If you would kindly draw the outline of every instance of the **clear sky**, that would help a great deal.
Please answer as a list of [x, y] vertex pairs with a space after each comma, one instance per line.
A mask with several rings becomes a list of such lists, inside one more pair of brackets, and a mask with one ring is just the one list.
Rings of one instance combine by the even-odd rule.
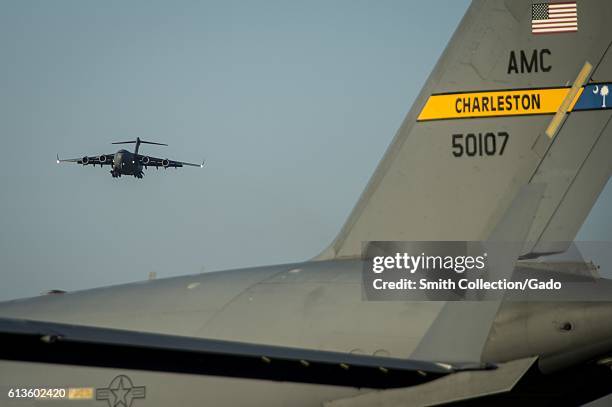
[[[302, 261], [316, 254], [332, 240], [349, 213], [467, 7], [468, 0], [429, 2], [337, 0], [333, 1], [205, 1], [162, 2], [4, 1], [0, 11], [0, 128], [3, 156], [0, 208], [0, 300], [36, 295], [51, 288], [71, 290], [142, 280], [152, 271], [163, 277], [246, 266]], [[149, 170], [142, 181], [131, 178], [112, 179], [107, 169], [55, 164], [55, 154], [68, 158], [115, 152], [112, 142], [137, 138], [168, 143], [169, 147], [143, 146], [143, 153], [194, 162], [207, 158], [206, 169]], [[578, 237], [583, 240], [609, 240], [612, 221], [606, 210], [612, 202], [612, 186], [607, 186]]]

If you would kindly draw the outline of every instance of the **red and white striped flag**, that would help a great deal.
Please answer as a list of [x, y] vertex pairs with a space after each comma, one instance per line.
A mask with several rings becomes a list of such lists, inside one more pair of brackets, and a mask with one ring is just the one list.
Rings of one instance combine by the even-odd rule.
[[578, 31], [577, 5], [575, 1], [574, 2], [542, 3], [532, 4], [532, 34], [538, 34], [558, 33], [567, 32], [574, 32]]

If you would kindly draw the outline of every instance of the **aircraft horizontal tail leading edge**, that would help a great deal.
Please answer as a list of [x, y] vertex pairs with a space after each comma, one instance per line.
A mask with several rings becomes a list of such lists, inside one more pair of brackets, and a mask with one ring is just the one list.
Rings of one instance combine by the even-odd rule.
[[[550, 242], [572, 241], [612, 172], [612, 163], [607, 152], [612, 151], [611, 100], [605, 100], [612, 78], [612, 54], [608, 23], [612, 15], [612, 3], [604, 1], [577, 2], [577, 31], [542, 34], [533, 33], [532, 1], [492, 1], [476, 0], [471, 5], [342, 229], [333, 242], [315, 259], [358, 258], [363, 241], [485, 240], [507, 209], [520, 188], [527, 183], [547, 184], [547, 189], [526, 240], [534, 243], [524, 249], [524, 255], [562, 251], [566, 248]], [[585, 74], [584, 66], [592, 66]]]

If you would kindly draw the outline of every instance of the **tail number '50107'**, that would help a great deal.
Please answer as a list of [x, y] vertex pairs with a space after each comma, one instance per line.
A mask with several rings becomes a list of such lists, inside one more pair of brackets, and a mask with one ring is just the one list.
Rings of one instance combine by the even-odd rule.
[[509, 136], [507, 132], [489, 132], [485, 133], [478, 133], [456, 134], [452, 134], [452, 154], [456, 157], [461, 157], [465, 155], [470, 157], [477, 156], [484, 156], [503, 155]]

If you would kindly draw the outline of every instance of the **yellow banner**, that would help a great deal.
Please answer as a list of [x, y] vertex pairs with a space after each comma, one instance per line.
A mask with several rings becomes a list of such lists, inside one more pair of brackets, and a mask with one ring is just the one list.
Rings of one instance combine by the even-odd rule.
[[[422, 110], [417, 119], [419, 121], [484, 117], [490, 117], [541, 114], [552, 114], [557, 111], [571, 88], [566, 87], [561, 88], [535, 89], [477, 92], [431, 95]], [[571, 103], [570, 112], [582, 92], [582, 88]]]

